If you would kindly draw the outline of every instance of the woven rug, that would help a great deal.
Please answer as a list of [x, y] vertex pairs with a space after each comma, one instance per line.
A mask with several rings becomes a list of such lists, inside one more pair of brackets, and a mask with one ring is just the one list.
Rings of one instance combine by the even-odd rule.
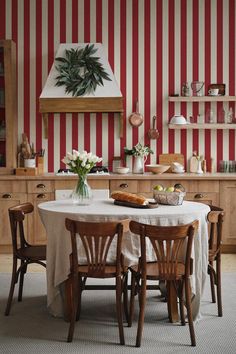
[[110, 354], [117, 353], [198, 353], [223, 353], [228, 354], [236, 352], [236, 332], [235, 328], [236, 318], [236, 273], [223, 273], [223, 318], [217, 317], [217, 306], [210, 302], [210, 291], [207, 283], [201, 306], [202, 320], [195, 325], [197, 347], [191, 347], [188, 324], [184, 327], [178, 323], [172, 324], [168, 322], [167, 313], [167, 307], [160, 297], [158, 292], [148, 290], [144, 329], [141, 349], [134, 347], [137, 327], [137, 316], [138, 308], [136, 302], [136, 314], [132, 328], [127, 328], [125, 323], [125, 334], [126, 346], [119, 345], [118, 329], [115, 312], [115, 291], [94, 291], [90, 290], [83, 293], [81, 319], [76, 324], [73, 343], [66, 343], [68, 324], [62, 319], [53, 317], [47, 312], [46, 303], [46, 281], [44, 273], [28, 273], [25, 280], [23, 298], [20, 304], [16, 299], [16, 292], [10, 315], [6, 318], [4, 314], [10, 283], [10, 274], [0, 273], [0, 354], [25, 353], [45, 354], [58, 353], [106, 353]]

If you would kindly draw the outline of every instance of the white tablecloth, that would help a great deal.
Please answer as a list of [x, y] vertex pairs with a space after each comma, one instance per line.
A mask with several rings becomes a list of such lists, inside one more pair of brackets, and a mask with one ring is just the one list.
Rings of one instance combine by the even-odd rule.
[[[196, 219], [199, 221], [199, 228], [194, 240], [193, 254], [194, 262], [194, 273], [192, 279], [192, 290], [194, 294], [193, 305], [193, 315], [195, 319], [199, 317], [200, 301], [207, 272], [208, 246], [208, 236], [206, 216], [210, 209], [206, 204], [184, 201], [183, 205], [179, 206], [171, 206], [161, 205], [157, 208], [153, 209], [138, 209], [114, 205], [112, 198], [105, 200], [94, 200], [92, 204], [88, 206], [80, 206], [72, 204], [72, 200], [59, 200], [42, 203], [38, 205], [40, 215], [47, 232], [47, 294], [48, 306], [51, 313], [56, 316], [63, 316], [63, 304], [59, 286], [68, 278], [69, 270], [69, 255], [71, 252], [71, 244], [70, 235], [65, 226], [65, 219], [66, 217], [82, 221], [108, 221], [129, 218], [144, 223], [164, 226], [171, 225], [186, 224], [191, 222]], [[140, 255], [139, 237], [129, 232], [124, 235], [122, 249], [126, 265], [136, 264]], [[113, 248], [108, 256], [111, 262], [115, 254]], [[149, 251], [149, 260], [153, 259], [153, 252]], [[78, 246], [79, 254], [81, 248]]]

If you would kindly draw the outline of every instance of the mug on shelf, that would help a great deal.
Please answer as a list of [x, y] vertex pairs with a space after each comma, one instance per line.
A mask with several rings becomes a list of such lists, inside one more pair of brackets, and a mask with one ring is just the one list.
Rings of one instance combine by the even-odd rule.
[[211, 88], [208, 92], [209, 95], [212, 96], [217, 96], [219, 93], [219, 89], [217, 88]]

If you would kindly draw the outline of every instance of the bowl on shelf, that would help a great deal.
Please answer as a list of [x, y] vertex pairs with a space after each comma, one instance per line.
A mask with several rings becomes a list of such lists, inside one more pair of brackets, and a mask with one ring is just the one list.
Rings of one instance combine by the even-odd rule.
[[147, 171], [152, 172], [154, 174], [160, 174], [166, 172], [170, 167], [169, 165], [153, 164], [149, 165], [146, 165]]
[[187, 122], [184, 116], [180, 115], [175, 115], [171, 118], [170, 123], [171, 124], [187, 124]]
[[125, 167], [122, 166], [118, 167], [117, 167], [115, 171], [119, 174], [127, 174], [129, 171], [129, 167]]

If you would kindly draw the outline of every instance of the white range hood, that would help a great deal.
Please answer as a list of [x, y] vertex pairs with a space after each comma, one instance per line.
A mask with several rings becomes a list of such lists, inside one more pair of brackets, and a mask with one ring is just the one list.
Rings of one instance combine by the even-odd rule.
[[[47, 113], [74, 112], [120, 112], [120, 137], [123, 137], [123, 98], [116, 80], [106, 57], [102, 43], [94, 43], [94, 48], [97, 50], [94, 56], [98, 57], [106, 72], [112, 81], [104, 80], [103, 82], [104, 86], [97, 86], [96, 92], [77, 97], [73, 97], [71, 93], [67, 94], [64, 86], [56, 86], [56, 77], [59, 75], [54, 62], [39, 99], [39, 111], [43, 114], [45, 126], [47, 128]], [[60, 45], [56, 55], [56, 57], [63, 57], [66, 49], [77, 48], [83, 48], [89, 43], [65, 43]]]

